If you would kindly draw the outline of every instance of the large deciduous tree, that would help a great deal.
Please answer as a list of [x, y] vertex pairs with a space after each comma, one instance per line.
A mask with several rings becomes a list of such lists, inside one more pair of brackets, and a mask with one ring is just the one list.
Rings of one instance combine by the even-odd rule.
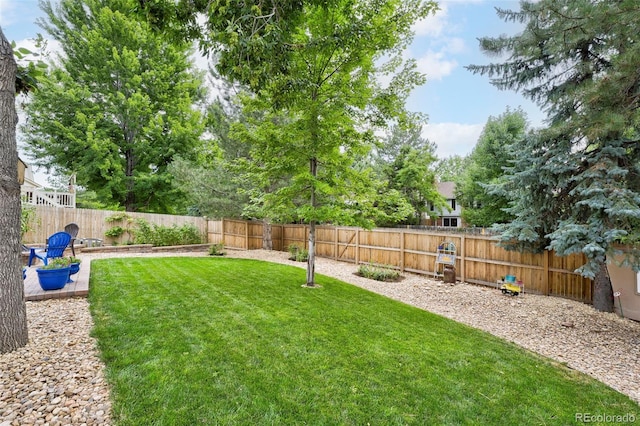
[[55, 8], [49, 0], [40, 3], [48, 18], [38, 21], [43, 29], [61, 44], [63, 52], [46, 79], [42, 79], [41, 87], [26, 108], [29, 119], [24, 129], [29, 150], [38, 165], [54, 169], [62, 174], [76, 173], [77, 184], [96, 192], [100, 200], [108, 204], [118, 203], [128, 211], [174, 212], [181, 195], [171, 184], [172, 177], [166, 169], [177, 155], [190, 158], [203, 130], [201, 115], [195, 106], [202, 97], [202, 75], [196, 71], [189, 56], [191, 51], [188, 43], [168, 42], [165, 37], [152, 31], [149, 24], [131, 12], [137, 4], [137, 0], [62, 0]]
[[[289, 184], [264, 195], [262, 201], [278, 212], [287, 211], [309, 224], [309, 257], [307, 271], [307, 286], [314, 286], [315, 238], [316, 225], [323, 222], [372, 224], [367, 217], [375, 198], [368, 170], [354, 167], [356, 159], [362, 157], [370, 149], [373, 138], [372, 129], [387, 123], [393, 117], [405, 118], [404, 100], [413, 86], [423, 82], [423, 77], [414, 70], [414, 63], [400, 61], [401, 50], [410, 39], [412, 24], [432, 11], [436, 5], [430, 2], [389, 0], [359, 1], [334, 0], [317, 4], [304, 4], [296, 26], [281, 34], [283, 39], [273, 47], [279, 66], [275, 69], [267, 68], [271, 78], [262, 84], [254, 97], [245, 99], [247, 107], [254, 111], [266, 107], [275, 112], [247, 130], [255, 136], [251, 158], [256, 166], [253, 171], [261, 174], [265, 182], [290, 175]], [[383, 89], [378, 87], [376, 78], [382, 71], [394, 75], [389, 86]], [[393, 59], [383, 65], [377, 64], [386, 54]], [[251, 74], [245, 84], [254, 85]]]
[[[446, 200], [438, 193], [434, 168], [436, 160], [435, 153], [435, 144], [422, 137], [423, 118], [418, 115], [410, 115], [405, 125], [393, 125], [373, 153], [373, 160], [379, 178], [385, 182], [385, 192], [380, 195], [379, 205], [383, 208], [389, 198], [390, 192], [395, 191], [402, 197], [411, 208], [411, 214], [401, 218], [395, 223], [384, 223], [384, 225], [403, 224], [420, 224], [421, 219], [428, 210], [428, 206], [432, 204], [436, 208], [446, 208]], [[390, 203], [389, 207], [395, 208], [402, 207]]]
[[486, 185], [496, 184], [504, 179], [504, 168], [511, 166], [512, 155], [511, 150], [512, 145], [520, 145], [525, 136], [527, 128], [527, 121], [524, 112], [520, 110], [508, 110], [498, 117], [490, 117], [487, 122], [474, 149], [468, 157], [467, 168], [455, 179], [456, 185], [456, 198], [462, 208], [462, 218], [468, 225], [487, 227], [497, 223], [507, 223], [514, 217], [505, 210], [509, 205], [510, 198], [504, 195], [492, 194]]
[[0, 353], [9, 352], [26, 345], [28, 340], [26, 309], [24, 298], [24, 285], [20, 268], [20, 241], [21, 217], [20, 186], [18, 180], [18, 156], [16, 140], [16, 127], [18, 119], [15, 104], [17, 66], [11, 46], [0, 27], [0, 190], [0, 227], [2, 234], [0, 241]]
[[433, 205], [439, 208], [445, 208], [445, 200], [438, 192], [435, 179], [435, 175], [431, 167], [435, 160], [434, 152], [427, 148], [412, 148], [408, 145], [402, 145], [393, 162], [385, 167], [384, 171], [390, 188], [398, 191], [412, 207], [413, 214], [403, 222], [407, 224], [419, 225], [424, 213], [428, 212], [428, 206]]
[[[390, 117], [398, 115], [411, 88], [423, 79], [410, 64], [383, 90], [376, 90], [375, 72], [392, 73], [402, 63], [400, 51], [410, 39], [412, 23], [436, 9], [435, 2], [416, 0], [315, 0], [297, 1], [269, 0], [257, 3], [158, 0], [153, 3], [139, 0], [139, 10], [156, 27], [178, 36], [174, 23], [182, 23], [186, 36], [199, 38], [202, 51], [219, 53], [217, 69], [224, 76], [247, 86], [257, 96], [247, 104], [254, 110], [257, 102], [270, 107], [274, 115], [265, 118], [287, 117], [284, 139], [262, 138], [262, 150], [257, 146], [252, 155], [261, 170], [254, 170], [270, 180], [276, 177], [275, 172], [291, 175], [291, 185], [265, 195], [261, 202], [268, 203], [276, 198], [294, 200], [305, 194], [308, 200], [305, 205], [282, 204], [278, 210], [290, 205], [310, 226], [307, 284], [314, 285], [315, 224], [319, 221], [352, 220], [368, 208], [369, 199], [360, 196], [372, 186], [364, 184], [366, 171], [352, 168], [353, 156], [362, 155], [373, 135], [369, 132]], [[249, 133], [274, 134], [273, 130], [257, 125]], [[197, 12], [206, 15], [204, 25], [198, 27]], [[386, 56], [392, 59], [380, 67], [378, 61]]]
[[191, 160], [177, 158], [168, 169], [174, 177], [174, 183], [187, 197], [189, 208], [193, 213], [220, 218], [238, 218], [242, 217], [248, 201], [248, 197], [242, 181], [238, 178], [238, 174], [234, 167], [234, 161], [249, 156], [249, 141], [232, 137], [230, 129], [233, 122], [243, 121], [242, 111], [236, 97], [231, 95], [228, 89], [223, 88], [222, 95], [217, 97], [207, 108], [207, 137], [196, 151], [196, 157]]
[[[469, 67], [471, 71], [489, 75], [497, 87], [519, 90], [546, 108], [549, 127], [526, 139], [515, 153], [516, 160], [508, 181], [502, 189], [515, 197], [511, 211], [516, 220], [503, 227], [502, 240], [505, 247], [525, 249], [550, 248], [560, 255], [583, 253], [587, 261], [577, 272], [595, 279], [594, 308], [605, 311], [613, 310], [612, 289], [606, 266], [612, 256], [620, 253], [636, 270], [640, 265], [637, 246], [640, 217], [640, 157], [638, 124], [640, 120], [640, 75], [637, 71], [640, 54], [640, 3], [633, 1], [542, 0], [520, 2], [520, 11], [498, 10], [503, 19], [525, 23], [523, 33], [511, 37], [483, 38], [480, 42], [483, 51], [508, 58], [502, 63]], [[627, 243], [629, 248], [621, 253], [618, 249], [620, 243]]]

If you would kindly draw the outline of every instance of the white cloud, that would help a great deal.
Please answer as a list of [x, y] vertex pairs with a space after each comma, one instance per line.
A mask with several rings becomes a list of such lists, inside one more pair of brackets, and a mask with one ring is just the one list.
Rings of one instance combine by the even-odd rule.
[[450, 53], [459, 53], [465, 51], [466, 45], [464, 39], [457, 37], [451, 37], [453, 38], [448, 38], [444, 41], [445, 46], [442, 50]]
[[464, 156], [468, 154], [473, 150], [484, 127], [484, 124], [441, 123], [429, 123], [423, 129], [422, 136], [433, 142], [437, 145], [436, 153], [439, 158], [445, 158], [454, 155], [459, 155]]
[[445, 29], [448, 25], [448, 21], [447, 17], [448, 13], [447, 6], [443, 4], [439, 4], [440, 9], [434, 14], [430, 15], [414, 24], [413, 27], [416, 36], [424, 36], [437, 37], [441, 36]]
[[[413, 28], [418, 39], [416, 45], [425, 44], [428, 48], [425, 53], [421, 54], [417, 59], [418, 70], [427, 75], [428, 80], [439, 80], [451, 74], [458, 65], [458, 63], [454, 58], [456, 54], [465, 50], [465, 43], [462, 38], [452, 36], [452, 33], [457, 32], [456, 26], [451, 23], [449, 19], [447, 4], [440, 3], [440, 8], [435, 15], [431, 15], [415, 24]], [[411, 53], [407, 52], [410, 57]]]
[[417, 70], [425, 74], [426, 74], [428, 81], [440, 80], [444, 77], [452, 73], [452, 72], [458, 65], [457, 61], [451, 59], [447, 59], [446, 53], [443, 51], [436, 52], [429, 50], [426, 54], [417, 60]]

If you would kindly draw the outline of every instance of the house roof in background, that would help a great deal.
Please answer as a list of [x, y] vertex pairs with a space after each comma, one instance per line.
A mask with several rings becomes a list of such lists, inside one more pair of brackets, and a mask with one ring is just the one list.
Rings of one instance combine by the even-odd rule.
[[44, 186], [35, 181], [34, 175], [31, 167], [25, 162], [19, 158], [19, 162], [20, 161], [25, 165], [24, 182], [22, 186], [24, 187], [39, 188], [43, 188]]
[[455, 199], [455, 182], [439, 182], [437, 185], [438, 192], [445, 198], [448, 199]]

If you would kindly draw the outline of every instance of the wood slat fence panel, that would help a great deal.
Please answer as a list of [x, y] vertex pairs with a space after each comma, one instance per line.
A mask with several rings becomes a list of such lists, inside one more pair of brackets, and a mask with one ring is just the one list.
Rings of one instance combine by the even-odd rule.
[[[593, 295], [593, 282], [573, 272], [584, 262], [583, 256], [557, 257], [553, 252], [535, 253], [525, 253], [508, 251], [498, 246], [494, 238], [484, 235], [461, 234], [436, 231], [393, 229], [385, 228], [370, 230], [348, 227], [318, 226], [316, 234], [316, 248], [318, 256], [359, 264], [368, 262], [386, 265], [405, 271], [433, 276], [438, 246], [445, 241], [454, 243], [457, 249], [456, 266], [457, 277], [462, 281], [496, 287], [497, 280], [506, 275], [514, 275], [525, 284], [525, 292], [557, 296], [591, 303]], [[224, 219], [224, 221], [209, 221], [209, 242], [224, 241], [228, 248], [262, 248], [262, 224], [258, 222], [249, 222]], [[302, 248], [308, 248], [308, 225], [272, 225], [272, 237], [274, 249], [285, 252], [291, 244]], [[220, 235], [220, 229], [224, 229], [224, 235]]]
[[[400, 270], [433, 276], [438, 245], [445, 241], [453, 242], [457, 248], [456, 272], [460, 280], [473, 283], [495, 286], [496, 280], [508, 274], [514, 275], [525, 284], [525, 291], [568, 298], [588, 303], [592, 303], [593, 291], [593, 281], [572, 272], [585, 262], [584, 255], [560, 257], [551, 252], [534, 254], [507, 251], [497, 246], [494, 238], [484, 235], [451, 234], [434, 231], [391, 229], [381, 229], [367, 230], [351, 227], [318, 226], [316, 236], [316, 249], [319, 256], [359, 264], [369, 262], [391, 266]], [[113, 239], [106, 238], [104, 233], [117, 223], [107, 223], [106, 218], [121, 212], [85, 209], [71, 209], [37, 205], [34, 229], [23, 236], [23, 242], [30, 244], [43, 244], [50, 235], [63, 229], [66, 224], [76, 222], [80, 229], [78, 238], [101, 238], [107, 244], [114, 243]], [[238, 220], [209, 220], [199, 217], [180, 216], [144, 213], [126, 213], [133, 218], [142, 218], [153, 224], [168, 226], [191, 224], [207, 235], [209, 243], [223, 242], [228, 248], [249, 249], [258, 249], [262, 247], [263, 223]], [[308, 248], [308, 225], [272, 225], [272, 241], [275, 250], [286, 251], [291, 244], [302, 248]], [[125, 234], [114, 242], [123, 243], [133, 236]]]
[[[120, 212], [104, 210], [82, 209], [75, 209], [45, 206], [35, 206], [34, 229], [23, 236], [23, 242], [27, 244], [44, 244], [49, 236], [56, 232], [64, 230], [65, 225], [74, 222], [78, 224], [79, 228], [78, 238], [96, 238], [104, 240], [105, 244], [124, 243], [133, 236], [126, 233], [117, 239], [107, 238], [104, 232], [116, 225], [125, 227], [125, 223], [107, 223], [105, 219]], [[206, 236], [208, 221], [201, 217], [183, 216], [147, 213], [127, 212], [132, 219], [141, 218], [152, 224], [167, 226], [174, 226], [193, 225]]]

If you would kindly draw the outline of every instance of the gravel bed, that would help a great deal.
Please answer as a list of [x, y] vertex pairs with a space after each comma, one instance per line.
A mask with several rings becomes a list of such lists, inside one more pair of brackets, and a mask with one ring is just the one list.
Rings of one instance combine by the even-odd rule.
[[0, 426], [47, 425], [108, 425], [110, 409], [109, 393], [103, 375], [103, 365], [97, 355], [95, 340], [88, 335], [93, 325], [86, 299], [75, 298], [27, 302], [29, 341], [27, 346], [7, 354], [0, 354]]
[[[515, 297], [503, 295], [496, 289], [462, 283], [446, 284], [418, 275], [405, 273], [402, 282], [382, 283], [355, 275], [357, 268], [353, 264], [318, 258], [315, 272], [327, 275], [488, 332], [585, 373], [640, 402], [640, 323], [611, 314], [598, 312], [588, 305], [564, 299], [527, 294]], [[75, 298], [32, 302], [27, 302], [27, 310], [30, 340], [27, 346], [9, 354], [0, 354], [0, 426], [45, 425], [109, 425], [111, 408], [108, 389], [103, 374], [104, 367], [97, 355], [96, 342], [89, 334], [93, 324], [86, 299]], [[306, 264], [287, 260], [288, 253], [258, 250], [246, 251], [228, 250], [228, 257], [251, 258], [293, 265], [304, 268]], [[114, 255], [91, 255], [82, 258], [112, 257]]]

